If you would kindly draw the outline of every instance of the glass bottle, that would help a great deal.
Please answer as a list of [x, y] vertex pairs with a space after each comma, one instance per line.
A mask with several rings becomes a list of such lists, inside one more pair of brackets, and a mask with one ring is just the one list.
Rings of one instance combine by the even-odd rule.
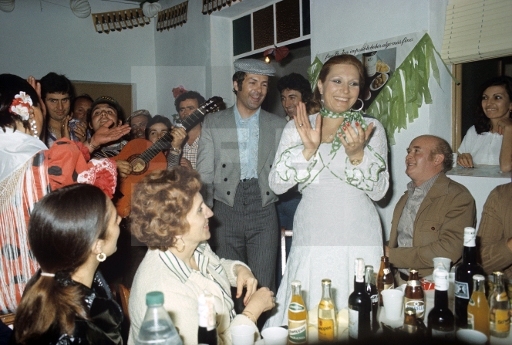
[[182, 341], [168, 313], [163, 307], [164, 299], [163, 293], [159, 291], [154, 291], [146, 294], [146, 300], [147, 310], [143, 319], [138, 336], [136, 340], [136, 345], [156, 344], [167, 345], [183, 345]]
[[509, 316], [510, 305], [504, 285], [504, 276], [502, 272], [498, 271], [493, 273], [494, 279], [494, 289], [489, 299], [489, 306], [490, 310], [489, 314], [490, 326], [490, 334], [495, 337], [504, 338], [508, 337], [510, 330], [510, 314]]
[[374, 273], [373, 266], [367, 265], [365, 268], [365, 277], [366, 291], [370, 298], [371, 302], [372, 309], [371, 318], [371, 322], [372, 332], [374, 333], [378, 331], [380, 326], [379, 325], [378, 316], [379, 300], [378, 289], [377, 291], [376, 281]]
[[417, 330], [417, 326], [416, 311], [414, 308], [409, 307], [404, 309], [404, 316], [403, 329], [406, 333], [411, 334], [416, 334]]
[[332, 342], [336, 341], [337, 337], [337, 327], [336, 312], [334, 304], [331, 295], [331, 279], [322, 279], [322, 298], [319, 304], [318, 309], [318, 338], [319, 342]]
[[490, 334], [489, 313], [489, 307], [487, 299], [485, 295], [485, 276], [477, 274], [473, 276], [473, 292], [470, 299], [468, 306], [467, 312], [468, 316], [468, 321], [467, 321], [469, 329], [474, 329], [483, 333], [489, 338]]
[[453, 314], [448, 307], [448, 289], [449, 285], [448, 280], [448, 272], [445, 270], [437, 270], [434, 277], [435, 285], [434, 306], [428, 315], [428, 333], [431, 338], [436, 338], [440, 340], [455, 340], [455, 319]]
[[198, 313], [199, 317], [198, 322], [198, 345], [217, 345], [216, 315], [213, 295], [207, 291], [205, 291], [204, 294], [199, 295], [198, 300]]
[[355, 274], [354, 281], [354, 291], [349, 296], [348, 302], [349, 314], [349, 342], [357, 342], [367, 338], [371, 333], [371, 321], [372, 307], [370, 298], [366, 290], [365, 281], [365, 271], [364, 260], [358, 257], [355, 261], [355, 266], [354, 270]]
[[404, 293], [404, 310], [409, 307], [416, 309], [416, 318], [422, 320], [424, 319], [425, 309], [425, 298], [423, 289], [419, 279], [417, 270], [411, 269], [407, 283]]
[[476, 232], [475, 228], [469, 227], [464, 228], [464, 245], [462, 261], [456, 268], [455, 273], [455, 289], [454, 293], [455, 297], [455, 314], [458, 328], [467, 328], [467, 308], [473, 289], [473, 282], [472, 277], [476, 274], [484, 275], [483, 268], [477, 264]]
[[389, 258], [386, 256], [381, 256], [381, 262], [380, 267], [377, 278], [377, 287], [379, 295], [379, 305], [383, 307], [383, 300], [381, 294], [382, 291], [388, 289], [394, 289], [394, 279], [390, 267]]
[[292, 295], [288, 310], [288, 344], [307, 344], [308, 334], [307, 311], [301, 292], [301, 282], [297, 280], [291, 282], [292, 291]]

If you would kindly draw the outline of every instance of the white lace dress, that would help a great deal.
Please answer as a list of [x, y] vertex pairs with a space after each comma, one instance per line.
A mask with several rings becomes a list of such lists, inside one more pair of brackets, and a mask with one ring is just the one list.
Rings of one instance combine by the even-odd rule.
[[[372, 200], [380, 200], [385, 194], [389, 186], [389, 175], [387, 169], [387, 142], [383, 126], [375, 119], [365, 118], [367, 124], [374, 122], [375, 130], [365, 150], [364, 159], [358, 166], [352, 166], [343, 147], [331, 155], [332, 143], [321, 144], [315, 156], [307, 162], [302, 155], [303, 145], [293, 121], [288, 122], [283, 133], [269, 178], [271, 189], [279, 195], [298, 183], [303, 196], [295, 214], [293, 230], [293, 240], [285, 271], [277, 296], [277, 306], [273, 316], [266, 322], [265, 327], [287, 325], [287, 309], [291, 296], [291, 281], [300, 280], [302, 284], [302, 293], [308, 309], [316, 308], [321, 298], [321, 279], [331, 278], [333, 295], [337, 311], [347, 307], [349, 294], [353, 291], [354, 260], [359, 257], [364, 259], [366, 265], [373, 265], [378, 270], [383, 252], [383, 238], [380, 218]], [[312, 114], [309, 118], [313, 128], [317, 116]]]

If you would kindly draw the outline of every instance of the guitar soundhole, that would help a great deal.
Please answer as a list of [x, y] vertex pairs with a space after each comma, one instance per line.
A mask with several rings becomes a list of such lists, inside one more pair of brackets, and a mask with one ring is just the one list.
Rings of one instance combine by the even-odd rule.
[[131, 156], [128, 160], [130, 163], [132, 167], [132, 174], [137, 175], [138, 175], [142, 174], [146, 172], [148, 168], [148, 164], [142, 159], [137, 155], [133, 156]]

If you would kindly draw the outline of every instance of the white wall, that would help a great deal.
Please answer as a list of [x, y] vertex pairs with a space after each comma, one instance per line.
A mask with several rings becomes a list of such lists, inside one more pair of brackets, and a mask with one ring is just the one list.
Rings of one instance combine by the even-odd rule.
[[[0, 73], [8, 72], [25, 76], [32, 74], [39, 78], [50, 71], [66, 74], [70, 79], [77, 80], [134, 83], [136, 90], [134, 108], [146, 108], [152, 112], [170, 116], [175, 111], [171, 89], [181, 84], [188, 89], [196, 90], [209, 97], [215, 94], [223, 97], [229, 106], [234, 102], [231, 78], [233, 72], [232, 67], [231, 19], [221, 15], [202, 15], [200, 0], [189, 0], [188, 21], [181, 27], [158, 33], [154, 28], [155, 21], [149, 26], [107, 34], [98, 34], [94, 31], [91, 18], [81, 19], [75, 17], [67, 7], [54, 5], [42, 2], [43, 12], [38, 1], [16, 1], [16, 9], [11, 13], [0, 12]], [[311, 56], [335, 49], [426, 30], [432, 38], [436, 47], [440, 51], [444, 25], [445, 11], [447, 0], [432, 1], [428, 0], [311, 0]], [[419, 118], [404, 131], [395, 135], [396, 144], [391, 147], [389, 159], [393, 184], [390, 193], [390, 197], [379, 210], [386, 232], [389, 232], [393, 208], [405, 189], [409, 179], [404, 172], [405, 149], [413, 138], [421, 134], [430, 133], [439, 135], [451, 142], [451, 80], [441, 65], [441, 88], [434, 81], [430, 85], [434, 104], [421, 107]], [[136, 6], [98, 0], [90, 0], [93, 12], [103, 12]], [[160, 0], [165, 9], [183, 0]], [[247, 6], [250, 0], [246, 0], [238, 5]]]
[[[52, 71], [65, 75], [72, 80], [124, 83], [133, 83], [136, 96], [133, 105], [134, 109], [143, 107], [155, 112], [155, 63], [154, 22], [145, 26], [117, 32], [99, 34], [95, 31], [91, 17], [83, 19], [76, 17], [69, 8], [69, 1], [60, 1], [59, 5], [46, 2], [17, 0], [13, 12], [7, 13], [0, 11], [0, 72], [16, 74], [22, 76], [34, 75], [37, 79]], [[123, 9], [136, 8], [137, 4], [123, 4], [98, 0], [90, 0], [92, 12], [97, 13]], [[142, 73], [137, 73], [141, 66], [150, 66]]]

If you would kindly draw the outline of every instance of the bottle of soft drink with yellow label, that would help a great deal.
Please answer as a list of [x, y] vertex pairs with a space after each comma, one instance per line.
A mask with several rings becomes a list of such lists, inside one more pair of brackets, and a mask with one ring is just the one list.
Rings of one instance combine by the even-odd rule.
[[505, 289], [503, 281], [504, 276], [502, 272], [496, 271], [498, 272], [493, 272], [494, 278], [494, 290], [489, 299], [490, 311], [489, 315], [490, 325], [490, 332], [492, 336], [503, 338], [508, 337], [510, 330], [510, 316], [509, 314], [510, 306], [506, 290]]
[[337, 337], [337, 332], [336, 311], [331, 295], [331, 279], [322, 279], [322, 298], [319, 304], [318, 309], [318, 338], [319, 342], [332, 342], [336, 341]]
[[288, 310], [288, 344], [306, 344], [308, 339], [308, 334], [307, 311], [301, 292], [301, 282], [297, 280], [291, 282], [292, 291], [292, 295]]

